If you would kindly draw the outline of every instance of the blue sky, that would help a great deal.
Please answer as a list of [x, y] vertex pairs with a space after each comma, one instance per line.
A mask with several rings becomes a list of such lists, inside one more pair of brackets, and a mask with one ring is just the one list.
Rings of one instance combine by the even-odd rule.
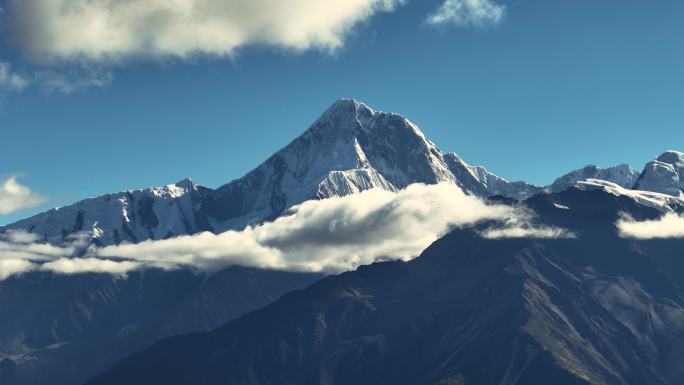
[[[637, 169], [665, 149], [684, 149], [684, 1], [582, 0], [502, 0], [492, 4], [503, 11], [499, 18], [487, 16], [481, 22], [452, 20], [436, 25], [425, 21], [443, 5], [445, 0], [397, 2], [392, 9], [374, 9], [348, 23], [351, 27], [313, 41], [263, 35], [254, 41], [240, 42], [227, 54], [207, 45], [189, 54], [177, 45], [152, 44], [148, 54], [130, 45], [115, 46], [116, 52], [103, 51], [111, 41], [73, 41], [73, 35], [40, 45], [22, 29], [22, 23], [46, 24], [35, 15], [18, 12], [17, 0], [0, 1], [5, 12], [4, 44], [0, 47], [0, 60], [22, 83], [0, 82], [2, 98], [0, 176], [20, 175], [19, 181], [47, 198], [45, 205], [0, 216], [0, 223], [7, 223], [39, 211], [103, 193], [171, 183], [186, 177], [213, 188], [243, 175], [296, 136], [339, 97], [354, 97], [377, 109], [401, 113], [419, 125], [426, 135], [445, 151], [455, 151], [470, 163], [483, 165], [502, 177], [545, 185], [563, 173], [590, 163], [606, 166], [627, 162]], [[48, 0], [25, 0], [39, 5]]]

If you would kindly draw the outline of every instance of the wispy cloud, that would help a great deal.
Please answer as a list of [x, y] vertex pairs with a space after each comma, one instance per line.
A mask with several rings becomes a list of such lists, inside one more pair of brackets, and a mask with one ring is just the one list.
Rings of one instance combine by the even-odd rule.
[[16, 176], [11, 176], [0, 182], [0, 215], [4, 215], [35, 207], [45, 203], [46, 199], [41, 195], [33, 191], [28, 187], [19, 183]]
[[40, 70], [35, 73], [35, 80], [46, 93], [59, 92], [65, 94], [69, 94], [76, 91], [89, 88], [99, 88], [107, 86], [113, 81], [114, 77], [112, 70], [103, 69], [92, 66], [80, 65], [80, 66], [55, 69], [48, 69]]
[[489, 0], [445, 0], [445, 2], [440, 6], [436, 12], [428, 16], [427, 23], [434, 25], [446, 25], [451, 24], [464, 27], [492, 25], [500, 23], [504, 18], [506, 11], [505, 5]]
[[344, 197], [306, 202], [293, 208], [284, 216], [274, 221], [240, 231], [229, 231], [219, 234], [203, 233], [169, 239], [96, 248], [92, 246], [88, 247], [84, 237], [73, 238], [64, 247], [30, 242], [38, 239], [28, 234], [10, 233], [0, 236], [0, 259], [31, 261], [32, 265], [23, 265], [24, 271], [39, 270], [65, 274], [89, 272], [108, 272], [121, 275], [131, 270], [147, 267], [170, 269], [185, 266], [211, 272], [232, 265], [236, 265], [292, 271], [341, 272], [382, 259], [408, 260], [415, 257], [429, 245], [452, 228], [472, 225], [485, 220], [496, 221], [496, 232], [482, 234], [491, 237], [569, 237], [565, 230], [535, 226], [531, 213], [522, 208], [486, 203], [475, 197], [464, 194], [459, 188], [452, 184], [424, 185], [416, 184], [396, 193], [379, 190], [372, 190]]
[[566, 229], [554, 227], [544, 226], [534, 227], [536, 226], [515, 226], [513, 227], [506, 227], [489, 229], [483, 232], [482, 236], [489, 239], [510, 238], [533, 238], [544, 239], [548, 238], [555, 239], [559, 239], [563, 238], [568, 239], [575, 239], [577, 235], [571, 232]]
[[0, 61], [0, 92], [17, 91], [21, 91], [29, 85], [30, 81], [28, 78], [13, 71], [12, 66], [9, 62]]
[[641, 221], [637, 221], [628, 216], [623, 216], [616, 224], [621, 236], [626, 238], [645, 239], [670, 238], [684, 238], [684, 216], [673, 213], [668, 213], [657, 219]]

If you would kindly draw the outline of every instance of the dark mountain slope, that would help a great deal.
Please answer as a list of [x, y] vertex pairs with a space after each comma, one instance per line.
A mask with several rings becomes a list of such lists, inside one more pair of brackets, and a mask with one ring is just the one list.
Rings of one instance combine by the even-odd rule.
[[1, 366], [12, 370], [0, 384], [77, 384], [110, 367], [119, 360], [162, 338], [185, 333], [210, 330], [248, 312], [271, 303], [286, 292], [302, 288], [319, 279], [320, 275], [282, 272], [236, 267], [231, 267], [208, 277], [188, 270], [167, 271], [149, 270], [131, 273], [125, 278], [101, 274], [85, 274], [69, 276], [40, 273], [32, 273], [0, 282], [0, 356], [9, 357], [8, 362]]
[[546, 223], [563, 226], [577, 232], [578, 239], [545, 240], [537, 239], [483, 239], [475, 229], [457, 230], [438, 240], [413, 262], [385, 262], [362, 267], [356, 271], [325, 279], [300, 292], [288, 294], [272, 305], [249, 314], [214, 331], [171, 338], [158, 343], [124, 361], [88, 384], [413, 384], [516, 384], [520, 385], [577, 384], [682, 384], [684, 379], [678, 364], [684, 360], [684, 309], [681, 289], [671, 277], [684, 271], [666, 272], [660, 255], [646, 254], [641, 244], [618, 237], [613, 224], [621, 211], [640, 219], [659, 216], [655, 210], [636, 205], [632, 200], [600, 192], [571, 189], [564, 193], [539, 195], [526, 202]]

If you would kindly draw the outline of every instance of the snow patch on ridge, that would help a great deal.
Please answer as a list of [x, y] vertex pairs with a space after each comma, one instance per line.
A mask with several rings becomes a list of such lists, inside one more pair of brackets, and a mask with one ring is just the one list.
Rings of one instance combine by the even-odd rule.
[[684, 207], [684, 200], [680, 197], [674, 197], [670, 195], [651, 191], [633, 190], [627, 189], [615, 183], [596, 179], [589, 179], [587, 180], [578, 182], [576, 186], [581, 189], [588, 190], [599, 190], [607, 192], [616, 196], [625, 196], [634, 200], [639, 204], [657, 209], [663, 212], [675, 212], [674, 207]]

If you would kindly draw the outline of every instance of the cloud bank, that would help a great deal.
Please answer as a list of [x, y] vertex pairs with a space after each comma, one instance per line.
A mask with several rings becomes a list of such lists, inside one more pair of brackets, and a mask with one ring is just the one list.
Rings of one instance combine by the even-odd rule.
[[47, 200], [42, 196], [34, 192], [29, 188], [19, 183], [16, 176], [11, 176], [0, 182], [0, 215], [4, 215], [20, 211], [24, 209], [32, 208], [44, 203]]
[[[100, 61], [136, 56], [167, 56], [183, 58], [198, 54], [216, 56], [229, 56], [245, 46], [260, 45], [298, 51], [313, 49], [334, 51], [343, 46], [347, 35], [359, 24], [379, 13], [392, 11], [410, 0], [144, 0], [5, 0], [9, 35], [14, 44], [34, 58], [42, 61], [84, 59], [90, 61]], [[426, 21], [432, 25], [453, 24], [466, 27], [500, 23], [505, 14], [505, 6], [489, 0], [446, 0]]]
[[246, 265], [256, 267], [300, 271], [341, 272], [384, 258], [407, 260], [416, 256], [452, 226], [463, 226], [487, 219], [498, 219], [511, 216], [513, 209], [507, 206], [489, 205], [474, 197], [466, 195], [454, 185], [441, 184], [437, 185], [413, 185], [397, 193], [379, 190], [373, 190], [345, 197], [306, 202], [293, 208], [290, 214], [269, 223], [239, 231], [229, 231], [218, 235], [205, 233], [159, 241], [147, 241], [142, 243], [107, 247], [99, 251], [100, 256], [128, 258], [159, 266], [166, 264], [197, 266], [204, 270], [216, 270], [232, 264]]
[[490, 0], [446, 0], [438, 10], [427, 18], [427, 24], [440, 25], [452, 24], [463, 27], [474, 26], [481, 26], [497, 24], [501, 22], [505, 16], [506, 6]]
[[488, 204], [475, 197], [464, 194], [457, 186], [450, 184], [427, 185], [417, 184], [398, 192], [371, 190], [349, 196], [304, 202], [276, 220], [239, 231], [229, 231], [219, 234], [208, 232], [162, 240], [151, 240], [135, 244], [125, 244], [97, 248], [89, 245], [85, 236], [72, 238], [62, 247], [35, 242], [40, 239], [32, 234], [11, 231], [0, 235], [0, 260], [4, 260], [12, 274], [36, 270], [67, 274], [90, 272], [123, 275], [132, 270], [149, 267], [172, 269], [184, 266], [211, 273], [232, 265], [282, 270], [336, 273], [353, 269], [359, 266], [386, 259], [409, 260], [417, 256], [429, 245], [454, 227], [465, 227], [485, 220], [498, 222], [495, 232], [482, 234], [487, 237], [531, 237], [535, 238], [566, 237], [568, 232], [558, 229], [534, 226], [532, 216], [526, 209], [497, 204]]
[[684, 216], [673, 213], [668, 213], [658, 219], [642, 221], [637, 221], [627, 216], [622, 217], [616, 224], [619, 230], [620, 236], [627, 238], [644, 239], [684, 238]]
[[135, 55], [169, 55], [183, 58], [196, 53], [222, 56], [231, 55], [236, 49], [249, 45], [265, 45], [297, 50], [311, 49], [334, 50], [342, 46], [346, 35], [354, 26], [379, 12], [391, 11], [405, 0], [144, 0], [7, 0], [7, 10], [11, 35], [17, 44], [36, 57], [61, 59], [78, 57], [97, 60]]

